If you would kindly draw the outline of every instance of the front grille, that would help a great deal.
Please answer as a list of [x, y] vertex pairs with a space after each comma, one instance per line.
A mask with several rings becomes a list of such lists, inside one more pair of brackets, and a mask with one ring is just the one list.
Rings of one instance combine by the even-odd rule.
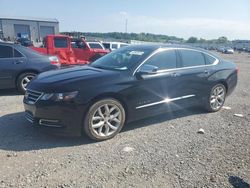
[[26, 111], [25, 113], [25, 117], [29, 122], [34, 123], [34, 118], [32, 114], [30, 112]]
[[40, 92], [26, 89], [28, 90], [26, 90], [25, 99], [29, 102], [27, 103], [33, 104], [42, 96], [42, 92]]

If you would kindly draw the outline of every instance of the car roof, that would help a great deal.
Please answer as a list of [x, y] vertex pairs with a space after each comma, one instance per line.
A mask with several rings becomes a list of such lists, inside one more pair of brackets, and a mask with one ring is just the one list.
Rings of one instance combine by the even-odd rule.
[[15, 47], [15, 49], [16, 49], [26, 56], [29, 57], [34, 57], [32, 58], [41, 57], [45, 57], [48, 55], [45, 55], [41, 54], [36, 51], [35, 51], [28, 47], [25, 47], [19, 44], [16, 44], [12, 42], [0, 42], [0, 45], [11, 46]]
[[205, 50], [201, 48], [193, 47], [188, 45], [172, 44], [132, 44], [134, 45], [130, 45], [125, 48], [131, 48], [137, 50], [143, 49], [147, 49], [153, 51], [154, 51], [161, 48], [174, 48], [178, 49], [179, 48], [183, 48], [187, 49], [196, 50], [213, 56], [219, 59], [219, 57], [215, 54], [209, 51]]
[[117, 41], [112, 42], [111, 42], [106, 41], [101, 43], [105, 43], [116, 44], [127, 44], [129, 43], [121, 42], [115, 42]]
[[13, 45], [15, 43], [11, 42], [0, 41], [0, 44], [3, 45]]

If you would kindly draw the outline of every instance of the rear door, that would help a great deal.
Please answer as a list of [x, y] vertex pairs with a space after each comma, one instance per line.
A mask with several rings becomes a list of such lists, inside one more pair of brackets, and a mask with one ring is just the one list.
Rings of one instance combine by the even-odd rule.
[[197, 50], [189, 49], [177, 49], [181, 63], [181, 67], [178, 72], [179, 72], [179, 85], [178, 87], [182, 88], [181, 90], [182, 96], [194, 96], [192, 97], [191, 97], [187, 100], [185, 100], [185, 106], [190, 106], [200, 101], [198, 100], [203, 96], [202, 92], [206, 90], [207, 86], [207, 76], [208, 76], [206, 72], [206, 61], [203, 53]]
[[13, 47], [13, 45], [4, 45], [0, 44], [0, 88], [11, 88], [15, 87], [16, 75], [17, 77], [18, 73], [22, 71], [25, 66], [26, 62], [26, 59], [23, 54], [22, 54]]

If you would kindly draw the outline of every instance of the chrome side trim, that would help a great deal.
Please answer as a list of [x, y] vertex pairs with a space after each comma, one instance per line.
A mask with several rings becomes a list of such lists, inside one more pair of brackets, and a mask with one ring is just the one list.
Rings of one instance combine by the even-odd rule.
[[[60, 125], [55, 125], [60, 122], [58, 121], [60, 120], [54, 120], [44, 119], [40, 119], [39, 121], [39, 125], [41, 125], [49, 127], [54, 127], [59, 128], [63, 126]], [[52, 124], [49, 124], [50, 123]], [[53, 124], [54, 123], [56, 124]]]
[[135, 108], [138, 109], [139, 109], [152, 106], [160, 104], [167, 103], [174, 101], [188, 98], [195, 97], [195, 95], [191, 94], [193, 95], [189, 95], [173, 98], [171, 99], [167, 98], [161, 101], [156, 102], [147, 104], [145, 105], [139, 106]]
[[185, 47], [181, 48], [177, 48], [173, 47], [174, 48], [160, 48], [155, 51], [150, 55], [137, 67], [133, 73], [133, 77], [135, 74], [142, 65], [147, 62], [147, 60], [156, 54], [163, 51], [172, 50], [177, 50], [182, 49], [186, 50], [195, 51], [205, 54], [215, 59], [214, 63], [213, 64], [205, 65], [193, 66], [187, 67], [183, 67], [171, 69], [169, 69], [157, 71], [157, 73], [161, 73], [171, 71], [178, 70], [193, 69], [191, 68], [207, 67], [217, 65], [219, 63], [219, 59], [212, 55], [206, 52], [199, 50], [195, 49], [183, 48]]

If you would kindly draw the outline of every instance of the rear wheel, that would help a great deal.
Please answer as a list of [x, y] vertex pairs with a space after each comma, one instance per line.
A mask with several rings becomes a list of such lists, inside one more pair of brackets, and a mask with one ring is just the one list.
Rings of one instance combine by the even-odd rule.
[[84, 128], [85, 132], [90, 138], [95, 140], [100, 141], [106, 140], [111, 138], [118, 134], [124, 125], [125, 119], [125, 111], [121, 103], [114, 99], [102, 99], [93, 104], [90, 108], [85, 118], [84, 124]]
[[226, 96], [226, 89], [224, 85], [222, 84], [216, 84], [211, 90], [210, 94], [206, 100], [206, 106], [205, 106], [207, 111], [212, 112], [216, 112], [220, 110], [224, 104]]
[[30, 82], [36, 75], [37, 74], [30, 72], [26, 72], [28, 73], [24, 73], [19, 76], [17, 80], [17, 85], [18, 91], [22, 93], [23, 94], [25, 93], [26, 89], [27, 86]]

